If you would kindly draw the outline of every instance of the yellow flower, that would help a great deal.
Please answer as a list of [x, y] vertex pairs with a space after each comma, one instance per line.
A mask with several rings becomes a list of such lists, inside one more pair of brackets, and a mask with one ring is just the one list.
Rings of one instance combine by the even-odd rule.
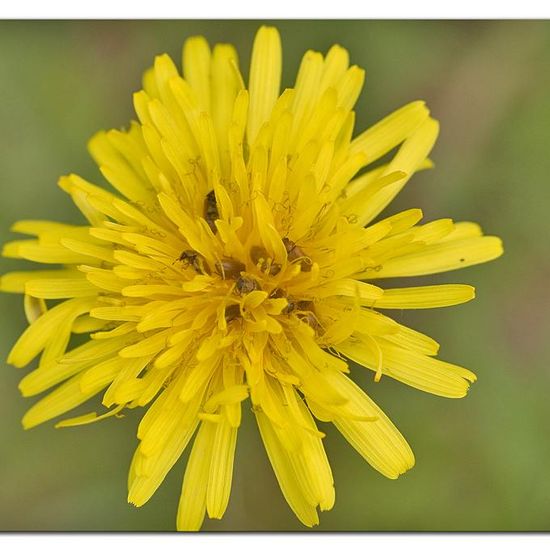
[[[183, 47], [183, 78], [168, 55], [160, 55], [144, 76], [144, 89], [133, 96], [138, 120], [126, 131], [99, 132], [90, 140], [89, 149], [114, 193], [72, 174], [59, 181], [88, 222], [80, 227], [51, 221], [20, 221], [12, 229], [35, 238], [10, 242], [4, 246], [3, 255], [62, 267], [5, 274], [0, 281], [2, 291], [23, 293], [29, 325], [14, 346], [7, 361], [22, 368], [40, 354], [39, 367], [22, 379], [20, 389], [26, 397], [56, 388], [30, 408], [22, 422], [27, 429], [69, 411], [102, 391], [106, 411], [61, 421], [56, 426], [75, 426], [122, 413], [125, 408], [148, 407], [138, 428], [139, 444], [130, 467], [128, 501], [138, 506], [146, 504], [196, 433], [184, 478], [177, 518], [177, 529], [199, 529], [205, 516], [221, 519], [228, 504], [242, 403], [249, 399], [271, 464], [286, 500], [300, 521], [309, 527], [318, 523], [317, 509], [330, 510], [335, 498], [332, 475], [316, 420], [332, 423], [368, 463], [389, 478], [396, 478], [414, 465], [414, 455], [402, 435], [370, 398], [348, 376], [348, 358], [373, 371], [375, 382], [384, 374], [426, 392], [453, 398], [463, 397], [476, 376], [464, 368], [435, 359], [439, 345], [429, 337], [397, 323], [378, 310], [452, 306], [473, 299], [474, 288], [461, 284], [382, 289], [376, 280], [436, 273], [492, 260], [503, 252], [499, 238], [483, 236], [478, 224], [441, 219], [418, 226], [423, 214], [417, 208], [371, 223], [416, 171], [432, 166], [428, 158], [439, 127], [422, 101], [413, 101], [354, 138], [354, 104], [363, 85], [364, 71], [349, 64], [347, 50], [334, 45], [325, 57], [311, 50], [304, 55], [295, 86], [279, 95], [282, 57], [279, 33], [273, 28], [261, 27], [254, 42], [248, 87], [244, 85], [233, 46], [217, 44], [212, 51], [202, 37], [189, 38]], [[67, 351], [72, 333], [89, 335], [88, 341]], [[390, 162], [359, 173], [398, 146]]]

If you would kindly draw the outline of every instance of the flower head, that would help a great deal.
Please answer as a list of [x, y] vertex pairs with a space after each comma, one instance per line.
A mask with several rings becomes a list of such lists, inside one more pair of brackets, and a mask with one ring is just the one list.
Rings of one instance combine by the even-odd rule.
[[[301, 522], [310, 527], [318, 523], [317, 508], [328, 511], [334, 504], [333, 479], [317, 421], [332, 422], [355, 449], [379, 472], [394, 479], [414, 465], [413, 453], [399, 431], [369, 397], [350, 379], [347, 358], [373, 371], [375, 382], [385, 375], [426, 392], [452, 398], [463, 397], [476, 376], [468, 370], [436, 359], [438, 343], [384, 315], [384, 310], [451, 306], [473, 299], [473, 287], [458, 284], [381, 289], [379, 279], [432, 274], [492, 260], [503, 252], [499, 238], [482, 236], [478, 224], [443, 219], [419, 225], [423, 213], [416, 208], [372, 223], [416, 171], [432, 166], [428, 158], [439, 129], [422, 101], [410, 103], [354, 138], [354, 106], [363, 84], [364, 71], [349, 64], [347, 51], [336, 45], [325, 56], [309, 50], [302, 60], [295, 86], [280, 94], [281, 46], [276, 29], [262, 26], [255, 38], [248, 87], [243, 83], [234, 47], [219, 44], [211, 51], [203, 37], [190, 38], [183, 47], [183, 77], [167, 54], [157, 57], [133, 103], [139, 120], [123, 131], [98, 132], [89, 143], [90, 151], [113, 190], [109, 191], [72, 174], [59, 181], [88, 221], [79, 226], [47, 221], [20, 221], [12, 229], [35, 238], [9, 242], [3, 255], [61, 267], [10, 273], [0, 279], [1, 290], [23, 293], [29, 325], [14, 346], [7, 361], [22, 368], [40, 354], [39, 367], [23, 378], [19, 387], [25, 397], [51, 390], [22, 419], [26, 429], [66, 413], [101, 392], [106, 411], [60, 421], [56, 426], [74, 426], [117, 415], [127, 408], [146, 407], [137, 435], [140, 441], [129, 469], [129, 501], [139, 507], [148, 501], [193, 438], [176, 521], [179, 529], [199, 529], [205, 516], [221, 518], [228, 504], [236, 443], [243, 402], [249, 400], [271, 464], [286, 500]], [[359, 172], [397, 147], [390, 162]], [[84, 343], [69, 348], [72, 333], [90, 335]]]

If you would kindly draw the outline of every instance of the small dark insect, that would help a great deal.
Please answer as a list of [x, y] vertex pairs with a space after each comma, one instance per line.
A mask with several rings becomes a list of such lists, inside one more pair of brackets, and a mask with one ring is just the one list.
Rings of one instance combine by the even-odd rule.
[[232, 258], [221, 258], [223, 259], [215, 264], [215, 268], [218, 274], [224, 279], [237, 279], [240, 277], [240, 273], [245, 270], [245, 265], [241, 262]]
[[313, 311], [313, 301], [302, 300], [297, 302], [296, 303], [296, 307], [301, 310], [306, 311]]
[[313, 302], [309, 301], [305, 301], [301, 301], [293, 302], [289, 302], [283, 311], [283, 313], [289, 314], [296, 310], [301, 314], [303, 312], [307, 312], [305, 316], [313, 315], [314, 319], [313, 308]]
[[266, 259], [268, 254], [266, 250], [263, 247], [255, 245], [251, 247], [250, 252], [250, 257], [254, 264], [258, 264], [261, 261]]
[[240, 276], [237, 280], [235, 289], [238, 294], [242, 295], [247, 294], [255, 290], [260, 290], [260, 286], [257, 281], [251, 278], [243, 276]]
[[255, 245], [251, 247], [250, 253], [250, 257], [254, 264], [256, 265], [260, 264], [259, 267], [262, 272], [267, 273], [271, 276], [277, 275], [281, 270], [281, 265], [273, 262], [272, 258], [268, 258], [268, 253], [263, 247]]
[[281, 311], [282, 314], [288, 315], [295, 310], [297, 305], [296, 302], [290, 301], [287, 296], [284, 290], [280, 288], [276, 288], [270, 293], [269, 298], [274, 299], [286, 298], [288, 303]]
[[180, 255], [178, 259], [180, 261], [188, 265], [190, 265], [198, 255], [194, 250], [184, 250]]
[[269, 294], [269, 298], [271, 299], [286, 298], [286, 294], [284, 290], [280, 288], [276, 288]]
[[281, 313], [287, 315], [291, 314], [296, 308], [296, 303], [294, 302], [288, 301], [287, 305], [281, 310]]
[[217, 228], [215, 222], [219, 217], [219, 213], [215, 193], [213, 189], [206, 196], [204, 202], [203, 211], [203, 215], [210, 228], [215, 235], [217, 232]]
[[231, 321], [240, 317], [240, 306], [237, 304], [233, 304], [226, 307], [225, 312], [225, 319], [227, 323], [231, 322]]
[[210, 275], [210, 269], [204, 258], [195, 251], [193, 250], [184, 250], [180, 255], [178, 259], [179, 261], [183, 262], [185, 267], [192, 266], [197, 273]]
[[299, 261], [302, 271], [307, 272], [311, 271], [312, 266], [312, 262], [310, 258], [306, 256], [300, 247], [295, 243], [286, 237], [285, 236], [282, 240], [286, 250], [287, 254], [288, 261], [292, 263], [292, 262]]
[[300, 316], [300, 320], [306, 324], [316, 332], [318, 332], [321, 328], [321, 327], [315, 315], [312, 311], [307, 311], [302, 315]]

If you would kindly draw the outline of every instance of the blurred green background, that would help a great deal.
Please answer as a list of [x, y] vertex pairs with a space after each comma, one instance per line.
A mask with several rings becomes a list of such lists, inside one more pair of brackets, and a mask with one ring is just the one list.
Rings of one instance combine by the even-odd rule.
[[[494, 263], [423, 279], [425, 283], [461, 282], [476, 285], [478, 299], [460, 307], [418, 312], [397, 312], [398, 319], [435, 337], [442, 345], [440, 357], [473, 369], [480, 378], [464, 400], [447, 400], [414, 390], [385, 377], [375, 385], [371, 373], [355, 366], [351, 374], [383, 408], [408, 439], [415, 452], [418, 465], [397, 481], [388, 480], [370, 468], [331, 426], [322, 425], [337, 487], [337, 501], [333, 511], [321, 514], [321, 530], [415, 531], [550, 530], [550, 405], [549, 322], [550, 234], [550, 22], [541, 21], [277, 21], [284, 45], [284, 86], [291, 86], [303, 52], [310, 48], [325, 52], [335, 42], [350, 50], [352, 62], [367, 69], [366, 86], [358, 102], [356, 130], [361, 130], [403, 104], [424, 98], [443, 128], [433, 156], [437, 169], [416, 175], [386, 213], [421, 206], [426, 221], [443, 217], [480, 222], [487, 233], [503, 237], [506, 254]], [[9, 226], [19, 218], [48, 218], [80, 223], [80, 216], [55, 181], [70, 171], [99, 182], [100, 177], [84, 146], [96, 129], [125, 126], [133, 116], [131, 93], [140, 87], [141, 75], [157, 53], [169, 52], [179, 64], [182, 40], [193, 34], [204, 34], [210, 42], [234, 42], [246, 75], [257, 21], [228, 21], [0, 22], [0, 242], [10, 239]], [[52, 422], [25, 433], [19, 419], [32, 401], [21, 398], [16, 387], [23, 373], [5, 364], [8, 351], [26, 325], [20, 296], [1, 295], [0, 304], [0, 530], [173, 530], [186, 453], [148, 504], [139, 510], [126, 503], [126, 473], [135, 445], [139, 411], [127, 414], [124, 420], [111, 420], [75, 429], [54, 430]], [[280, 493], [250, 414], [246, 414], [239, 437], [232, 497], [223, 521], [205, 521], [204, 530], [302, 530]], [[23, 263], [0, 258], [0, 273], [23, 267]]]

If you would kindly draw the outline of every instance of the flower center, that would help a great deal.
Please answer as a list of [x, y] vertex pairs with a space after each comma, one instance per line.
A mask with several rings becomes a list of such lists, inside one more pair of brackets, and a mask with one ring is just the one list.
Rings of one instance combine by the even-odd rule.
[[[263, 246], [254, 244], [247, 247], [242, 257], [237, 258], [227, 255], [213, 262], [209, 262], [195, 250], [184, 250], [178, 259], [182, 269], [195, 271], [194, 280], [205, 281], [203, 308], [209, 309], [217, 321], [217, 328], [225, 333], [234, 328], [254, 333], [264, 331], [277, 334], [299, 321], [304, 323], [317, 333], [322, 329], [317, 318], [312, 298], [307, 296], [308, 283], [315, 275], [312, 271], [313, 261], [298, 245], [286, 237], [282, 239], [286, 258], [274, 259]], [[209, 202], [209, 208], [213, 208]]]

